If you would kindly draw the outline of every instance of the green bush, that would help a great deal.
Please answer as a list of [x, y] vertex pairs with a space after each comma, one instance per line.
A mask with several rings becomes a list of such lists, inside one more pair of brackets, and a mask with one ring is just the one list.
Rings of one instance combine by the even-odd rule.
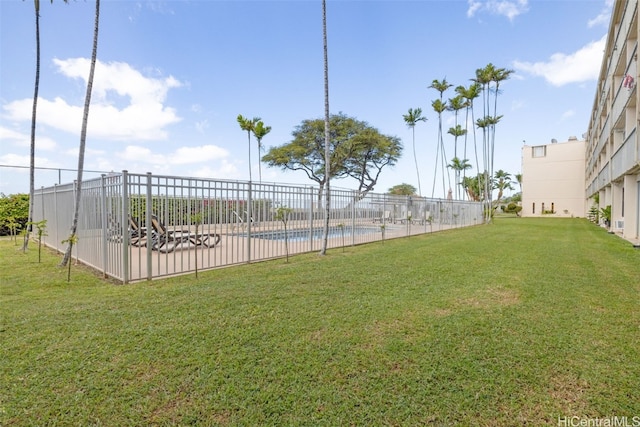
[[597, 205], [593, 205], [590, 209], [588, 213], [588, 218], [592, 223], [596, 223], [596, 225], [599, 221], [599, 210]]
[[29, 199], [29, 194], [15, 194], [7, 196], [0, 192], [0, 236], [10, 235], [11, 231], [9, 227], [9, 223], [16, 222], [18, 225], [18, 230], [24, 230], [28, 221]]
[[514, 202], [510, 202], [506, 207], [504, 210], [507, 213], [515, 213], [517, 216], [522, 210], [522, 206], [520, 206], [516, 203]]

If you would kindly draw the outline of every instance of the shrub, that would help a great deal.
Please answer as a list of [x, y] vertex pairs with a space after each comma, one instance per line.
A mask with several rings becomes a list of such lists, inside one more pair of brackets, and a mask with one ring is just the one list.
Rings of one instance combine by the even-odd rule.
[[18, 227], [19, 230], [24, 230], [28, 221], [29, 199], [29, 194], [15, 194], [7, 196], [0, 192], [0, 236], [4, 236], [12, 234], [8, 223], [16, 222], [19, 226]]
[[599, 213], [601, 218], [606, 226], [609, 227], [611, 223], [611, 213], [612, 213], [611, 209], [611, 205], [607, 205], [606, 207], [601, 208]]
[[506, 207], [504, 210], [507, 213], [514, 213], [519, 216], [519, 214], [522, 210], [522, 206], [520, 206], [516, 203], [514, 202], [510, 202]]
[[588, 218], [592, 223], [596, 223], [596, 225], [599, 221], [599, 210], [597, 205], [593, 205], [590, 209], [588, 213]]

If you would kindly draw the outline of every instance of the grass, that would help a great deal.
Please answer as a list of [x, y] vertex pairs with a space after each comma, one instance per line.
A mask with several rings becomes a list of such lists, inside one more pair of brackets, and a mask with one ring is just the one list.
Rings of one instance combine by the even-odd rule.
[[501, 218], [493, 224], [331, 251], [327, 257], [309, 254], [291, 258], [200, 273], [198, 278], [187, 276], [122, 286], [106, 282], [76, 265], [69, 284], [64, 271], [56, 267], [60, 258], [46, 251], [40, 264], [34, 246], [24, 255], [8, 240], [0, 241], [1, 269], [0, 425], [327, 425], [472, 425], [477, 426], [558, 425], [558, 417], [640, 416], [640, 250], [584, 220]]

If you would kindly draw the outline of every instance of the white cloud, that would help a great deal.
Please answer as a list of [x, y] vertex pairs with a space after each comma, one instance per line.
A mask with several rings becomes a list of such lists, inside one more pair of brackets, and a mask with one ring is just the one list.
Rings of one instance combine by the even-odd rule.
[[134, 146], [127, 146], [124, 151], [117, 155], [124, 160], [128, 161], [132, 161], [141, 162], [149, 164], [166, 164], [167, 160], [167, 156], [152, 153], [151, 149], [146, 147]]
[[[10, 153], [0, 155], [0, 164], [15, 166], [30, 167], [30, 155], [21, 155]], [[34, 160], [36, 168], [39, 167], [58, 167], [57, 163], [49, 161], [48, 159], [36, 156]]]
[[230, 153], [226, 150], [214, 145], [202, 145], [204, 146], [192, 147], [182, 147], [177, 149], [171, 156], [172, 162], [176, 164], [184, 164], [199, 163], [214, 160], [218, 160], [227, 157]]
[[572, 117], [576, 114], [574, 110], [569, 110], [565, 112], [561, 115], [561, 120], [565, 120]]
[[196, 177], [204, 178], [208, 178], [241, 179], [241, 177], [238, 170], [234, 163], [230, 163], [226, 160], [223, 160], [218, 166], [214, 167], [207, 165], [192, 171], [192, 175]]
[[[172, 76], [162, 79], [158, 79], [146, 77], [125, 63], [116, 62], [106, 63], [97, 61], [87, 132], [94, 138], [113, 140], [163, 140], [168, 138], [166, 127], [181, 120], [174, 109], [164, 105], [168, 89], [180, 87], [181, 83]], [[71, 133], [79, 135], [82, 122], [83, 105], [72, 105], [60, 96], [52, 100], [38, 99], [38, 119], [40, 123]], [[80, 78], [86, 81], [89, 67], [89, 60], [84, 58], [74, 58], [66, 60], [54, 59], [54, 63], [62, 74], [71, 78]], [[32, 99], [24, 99], [11, 102], [3, 106], [7, 119], [15, 121], [26, 121], [31, 119]]]
[[600, 70], [606, 39], [606, 35], [599, 40], [592, 42], [572, 54], [555, 53], [545, 62], [537, 62], [533, 63], [529, 62], [514, 61], [513, 65], [515, 69], [532, 75], [542, 77], [554, 86], [560, 86], [571, 83], [582, 82], [597, 79]]
[[518, 99], [516, 100], [514, 100], [511, 105], [511, 110], [514, 111], [519, 110], [525, 107], [526, 106], [526, 102], [524, 100]]
[[512, 21], [515, 17], [528, 11], [528, 0], [490, 0], [484, 1], [472, 0], [468, 0], [469, 7], [467, 11], [467, 17], [473, 17], [476, 13], [485, 11], [492, 14], [505, 16]]
[[[88, 148], [85, 148], [85, 160], [91, 158], [95, 156], [101, 156], [105, 154], [105, 150], [98, 150], [90, 148], [86, 147]], [[79, 152], [79, 146], [76, 146], [67, 150], [66, 151], [66, 155], [74, 160], [78, 158]]]
[[[31, 147], [31, 139], [30, 134], [26, 134], [19, 132], [0, 126], [0, 143], [5, 147], [9, 144], [19, 147]], [[56, 149], [57, 145], [53, 139], [43, 136], [38, 136], [36, 133], [36, 151], [52, 151]]]
[[612, 10], [613, 5], [615, 0], [606, 0], [605, 5], [602, 11], [594, 18], [588, 21], [587, 25], [589, 29], [596, 26], [603, 26], [608, 27]]
[[206, 129], [209, 128], [209, 121], [206, 119], [204, 119], [204, 120], [196, 122], [195, 125], [196, 130], [200, 133], [203, 134]]
[[134, 161], [154, 165], [177, 165], [194, 164], [225, 159], [229, 156], [229, 151], [214, 145], [204, 145], [195, 147], [181, 147], [170, 153], [166, 154], [158, 154], [153, 152], [149, 148], [137, 146], [127, 146], [124, 151], [117, 155], [125, 161]]
[[[30, 137], [29, 136], [19, 132], [0, 126], [0, 141], [9, 141], [9, 140], [18, 142], [22, 141], [26, 141], [26, 144], [29, 145], [29, 141]], [[20, 143], [21, 146], [25, 143]]]

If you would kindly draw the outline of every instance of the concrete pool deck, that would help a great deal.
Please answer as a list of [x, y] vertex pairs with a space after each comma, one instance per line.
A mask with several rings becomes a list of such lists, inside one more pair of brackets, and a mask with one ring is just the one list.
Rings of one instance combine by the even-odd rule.
[[[151, 250], [145, 246], [129, 246], [129, 274], [128, 281], [136, 281], [148, 279], [148, 269], [154, 278], [195, 272], [196, 266], [200, 270], [218, 268], [285, 257], [287, 253], [284, 240], [274, 240], [252, 236], [250, 240], [246, 235], [248, 227], [239, 227], [234, 224], [225, 224], [221, 226], [204, 226], [198, 231], [221, 234], [221, 241], [214, 247], [197, 246], [182, 244], [173, 251], [165, 251]], [[414, 224], [397, 222], [385, 224], [384, 235], [385, 240], [440, 231], [458, 227], [450, 224]], [[381, 223], [374, 224], [371, 220], [356, 221], [355, 226], [380, 231], [363, 234], [347, 235], [345, 230], [344, 247], [382, 241]], [[322, 238], [310, 240], [293, 240], [287, 242], [289, 256], [321, 250]], [[282, 222], [272, 221], [252, 225], [251, 229], [252, 233], [283, 230]], [[339, 234], [328, 238], [327, 248], [332, 249], [343, 247], [343, 237]], [[308, 225], [305, 229], [297, 222], [288, 231], [309, 230]], [[330, 226], [338, 230], [340, 221], [333, 221]], [[344, 228], [351, 227], [351, 223]], [[314, 228], [321, 226], [315, 224]]]

